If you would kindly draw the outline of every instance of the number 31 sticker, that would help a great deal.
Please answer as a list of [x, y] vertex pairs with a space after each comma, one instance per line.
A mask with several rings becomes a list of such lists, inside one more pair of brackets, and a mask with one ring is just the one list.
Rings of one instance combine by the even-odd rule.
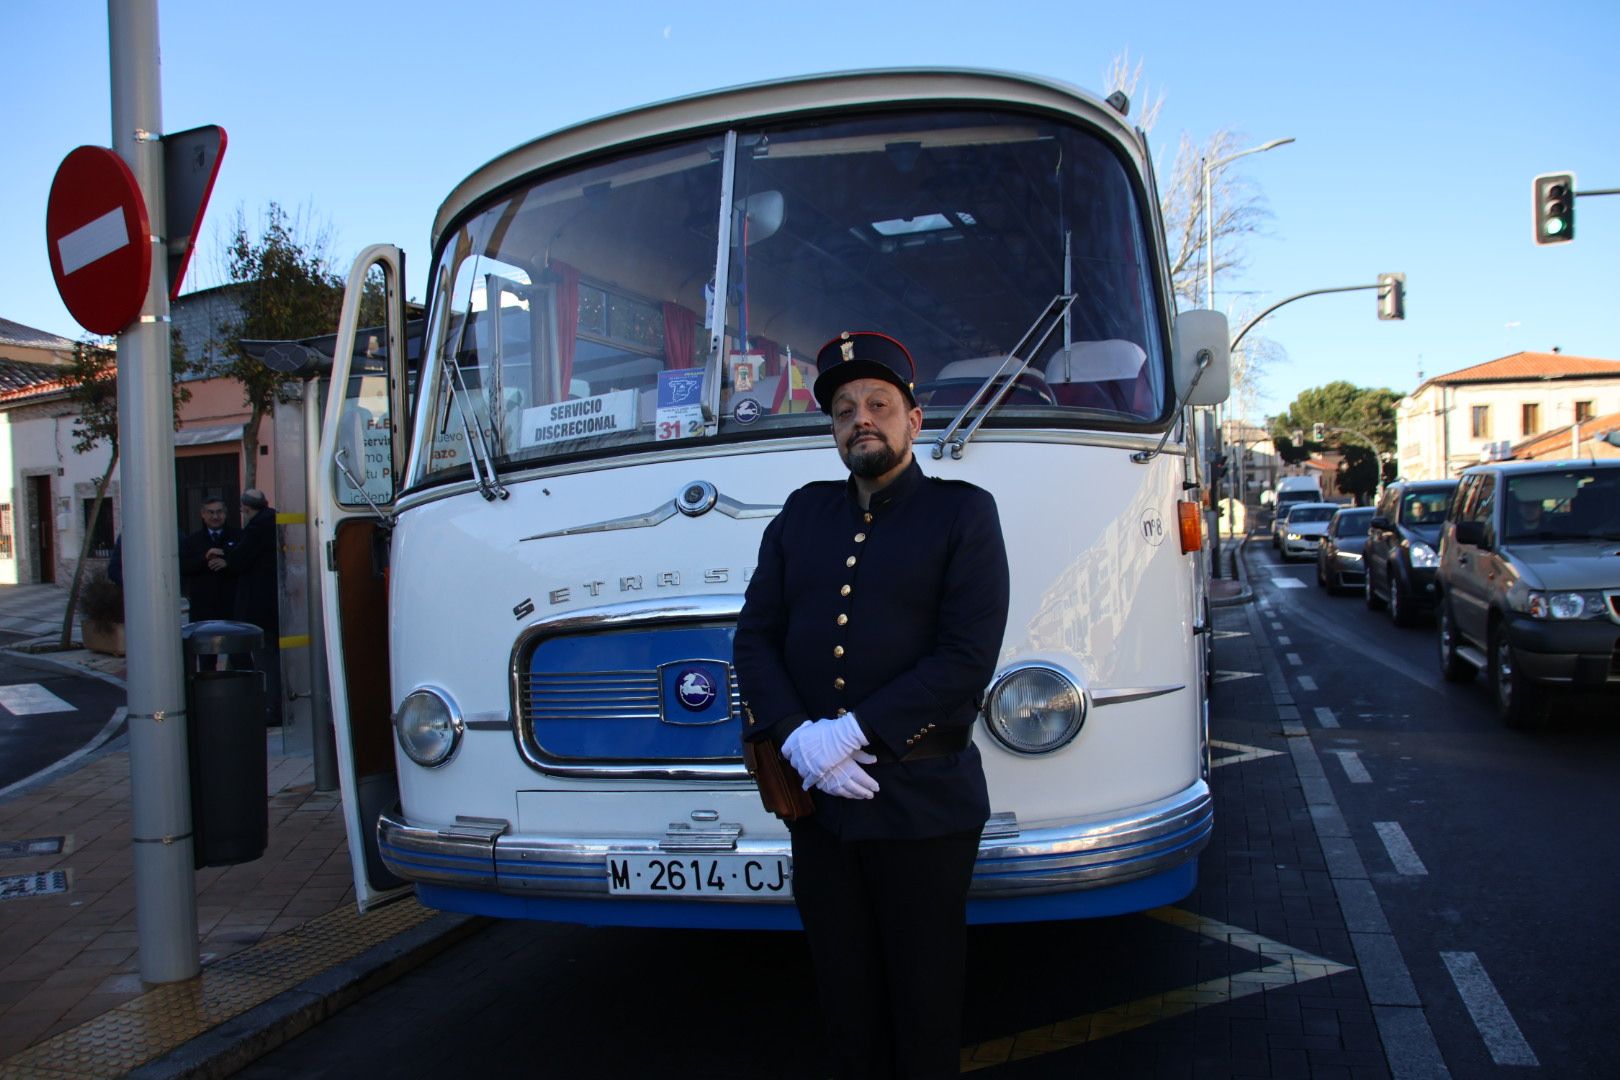
[[703, 434], [704, 428], [702, 409], [699, 405], [694, 407], [664, 407], [657, 410], [655, 418], [655, 437], [657, 441], [663, 441], [695, 437]]

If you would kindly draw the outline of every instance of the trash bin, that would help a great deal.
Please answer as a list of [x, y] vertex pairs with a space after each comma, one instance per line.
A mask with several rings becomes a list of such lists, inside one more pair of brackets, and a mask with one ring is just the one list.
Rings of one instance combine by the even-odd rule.
[[264, 634], [258, 626], [242, 622], [211, 620], [186, 624], [181, 630], [186, 661], [189, 767], [195, 867], [224, 866], [255, 860], [263, 855], [268, 843], [267, 745], [264, 674], [256, 670], [214, 670], [224, 657], [245, 656], [260, 646]]

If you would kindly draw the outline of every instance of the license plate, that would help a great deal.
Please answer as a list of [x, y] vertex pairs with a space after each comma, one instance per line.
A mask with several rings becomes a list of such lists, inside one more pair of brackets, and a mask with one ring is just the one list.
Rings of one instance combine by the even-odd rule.
[[607, 857], [609, 893], [629, 895], [722, 898], [749, 897], [787, 897], [792, 895], [790, 859], [784, 855], [756, 855], [730, 853], [713, 855], [632, 855]]

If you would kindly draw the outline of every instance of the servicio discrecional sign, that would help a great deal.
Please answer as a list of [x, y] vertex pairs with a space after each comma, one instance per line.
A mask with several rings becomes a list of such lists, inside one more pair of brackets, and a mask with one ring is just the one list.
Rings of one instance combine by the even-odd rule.
[[102, 335], [117, 335], [139, 315], [150, 281], [153, 259], [148, 210], [132, 171], [116, 152], [102, 147], [82, 146], [72, 151], [63, 161], [53, 180], [48, 201], [46, 227], [49, 258], [55, 282], [68, 310], [86, 330]]

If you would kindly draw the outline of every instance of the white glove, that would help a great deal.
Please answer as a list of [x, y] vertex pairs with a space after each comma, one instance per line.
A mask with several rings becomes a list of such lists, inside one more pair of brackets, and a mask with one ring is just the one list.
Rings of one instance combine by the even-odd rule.
[[876, 762], [876, 757], [859, 749], [851, 757], [833, 765], [815, 783], [815, 787], [831, 795], [855, 799], [871, 799], [879, 790], [879, 785], [860, 765]]
[[850, 758], [854, 752], [865, 747], [867, 741], [853, 713], [839, 717], [803, 723], [792, 732], [784, 742], [782, 752], [804, 779], [807, 790], [835, 765]]

